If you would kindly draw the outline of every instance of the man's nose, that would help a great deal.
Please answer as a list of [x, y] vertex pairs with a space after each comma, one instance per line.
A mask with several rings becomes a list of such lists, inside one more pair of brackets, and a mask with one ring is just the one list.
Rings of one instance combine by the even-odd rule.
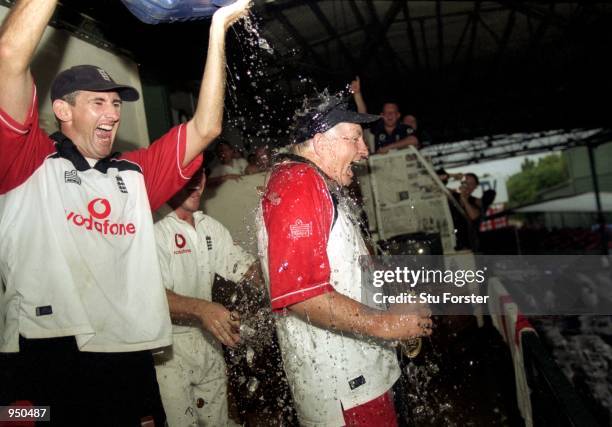
[[358, 143], [358, 153], [361, 157], [362, 158], [367, 158], [369, 154], [369, 151], [367, 146], [363, 138], [360, 138], [360, 139]]
[[105, 109], [104, 114], [107, 118], [111, 119], [114, 121], [118, 121], [120, 118], [120, 112], [115, 106], [111, 105]]

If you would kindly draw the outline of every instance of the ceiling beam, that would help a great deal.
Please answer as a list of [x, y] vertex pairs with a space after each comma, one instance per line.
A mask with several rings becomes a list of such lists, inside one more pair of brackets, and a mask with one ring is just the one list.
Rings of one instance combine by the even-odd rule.
[[479, 21], [481, 25], [490, 35], [495, 41], [498, 46], [500, 45], [501, 39], [500, 37], [484, 20], [481, 14], [479, 12], [478, 17]]
[[377, 43], [368, 43], [362, 52], [360, 59], [363, 69], [371, 59], [371, 55], [365, 58], [364, 54], [369, 45], [374, 52], [380, 43], [387, 52], [388, 58], [392, 60], [394, 64], [400, 65], [405, 71], [409, 71], [408, 67], [396, 53], [391, 46], [386, 36], [386, 32], [393, 22], [401, 9], [401, 4], [406, 0], [394, 0], [387, 13], [385, 16], [383, 24], [380, 22], [373, 2], [372, 0], [366, 0], [366, 5], [370, 14], [371, 20], [370, 25], [374, 32]]
[[[546, 20], [553, 25], [565, 29], [569, 25], [569, 21], [564, 17], [555, 13], [549, 9], [548, 11], [516, 0], [498, 0], [499, 3], [511, 9], [521, 13], [528, 17], [535, 18], [539, 20]], [[554, 2], [550, 2], [550, 6], [554, 6]]]
[[416, 42], [416, 38], [414, 33], [414, 29], [412, 25], [412, 21], [409, 10], [408, 2], [403, 3], [403, 13], [406, 23], [406, 28], [408, 37], [410, 44], [414, 62], [415, 68], [419, 73], [421, 68], [421, 67], [418, 49]]
[[476, 0], [474, 7], [472, 23], [469, 45], [466, 58], [465, 77], [466, 81], [468, 76], [471, 69], [474, 56], [475, 44], [477, 36], [477, 31], [478, 27], [479, 19], [480, 0]]
[[[531, 38], [529, 45], [528, 52], [528, 56], [534, 51], [546, 32], [549, 27], [551, 22], [549, 16], [549, 15], [543, 18], [542, 18], [535, 32]], [[551, 3], [549, 6], [550, 15], [554, 14], [555, 3]]]
[[315, 62], [319, 67], [324, 67], [324, 62], [318, 54], [311, 47], [306, 40], [292, 23], [288, 19], [281, 11], [272, 6], [267, 6], [267, 9], [275, 18], [289, 33], [298, 43], [302, 49], [305, 54], [309, 54]]
[[455, 64], [460, 52], [464, 42], [465, 37], [472, 23], [473, 17], [473, 10], [467, 18], [463, 29], [451, 59], [451, 66]]
[[495, 61], [490, 73], [494, 76], [496, 76], [501, 68], [502, 62], [504, 56], [513, 30], [515, 26], [516, 18], [516, 10], [512, 9], [509, 12], [505, 27], [501, 38], [499, 42], [499, 45]]
[[427, 44], [427, 38], [425, 32], [425, 30], [424, 21], [419, 19], [418, 21], [420, 28], [421, 35], [421, 39], [422, 43], [426, 69], [430, 74], [431, 70], [431, 66], [429, 56], [429, 48]]
[[444, 46], [443, 29], [441, 0], [436, 0], [436, 15], [437, 29], [438, 51], [438, 66], [440, 70], [443, 68], [444, 62]]
[[[395, 20], [404, 5], [404, 1], [397, 1], [397, 0], [392, 3], [384, 17], [382, 23], [379, 22], [374, 10], [370, 11], [375, 19], [375, 31], [373, 36], [370, 40], [364, 47], [361, 54], [360, 59], [361, 64], [365, 67], [371, 59], [373, 51], [376, 50], [377, 46], [383, 41], [388, 45], [388, 41], [386, 37], [388, 30]], [[393, 55], [397, 56], [393, 51]], [[391, 50], [390, 45], [389, 48]]]
[[308, 5], [314, 14], [321, 23], [331, 37], [332, 41], [336, 41], [340, 49], [353, 71], [357, 70], [357, 65], [355, 60], [349, 50], [343, 42], [341, 38], [326, 16], [320, 8], [316, 1], [309, 1]]
[[[364, 34], [364, 40], [368, 41], [369, 35], [369, 28], [355, 1], [356, 0], [349, 0], [349, 5], [357, 21], [359, 27], [363, 30]], [[374, 55], [379, 62], [382, 62], [378, 51], [374, 51]], [[359, 66], [359, 73], [362, 74], [362, 71], [366, 68], [364, 64], [360, 63]]]

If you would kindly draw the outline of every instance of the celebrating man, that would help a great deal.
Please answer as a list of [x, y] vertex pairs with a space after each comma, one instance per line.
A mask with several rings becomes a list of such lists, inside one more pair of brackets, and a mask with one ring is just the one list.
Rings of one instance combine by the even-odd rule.
[[114, 426], [137, 425], [151, 416], [159, 427], [166, 423], [149, 349], [171, 344], [171, 325], [155, 247], [151, 208], [156, 209], [185, 184], [202, 162], [200, 153], [221, 131], [225, 76], [225, 33], [231, 24], [246, 13], [248, 1], [241, 0], [216, 12], [212, 20], [207, 59], [196, 112], [192, 121], [174, 128], [149, 148], [121, 155], [111, 155], [124, 101], [136, 101], [140, 95], [134, 88], [116, 83], [104, 69], [91, 65], [75, 66], [58, 74], [52, 85], [50, 94], [60, 131], [50, 137], [38, 126], [38, 97], [29, 66], [44, 30], [57, 5], [57, 0], [18, 0], [0, 28], [0, 272], [5, 287], [0, 294], [0, 350], [2, 358], [0, 405], [26, 400], [36, 405], [50, 405], [54, 425], [93, 425]]
[[291, 154], [282, 159], [274, 166], [261, 203], [261, 228], [259, 234], [259, 251], [270, 289], [272, 308], [277, 314], [277, 329], [285, 367], [301, 424], [307, 426], [330, 426], [359, 425], [396, 426], [396, 415], [390, 390], [400, 374], [394, 350], [384, 341], [406, 339], [431, 334], [431, 322], [427, 309], [415, 314], [401, 314], [382, 310], [362, 304], [360, 257], [368, 254], [342, 188], [348, 186], [353, 179], [352, 164], [368, 156], [360, 124], [374, 122], [380, 117], [349, 111], [344, 101], [333, 98], [318, 101], [297, 117], [296, 126], [298, 134]]

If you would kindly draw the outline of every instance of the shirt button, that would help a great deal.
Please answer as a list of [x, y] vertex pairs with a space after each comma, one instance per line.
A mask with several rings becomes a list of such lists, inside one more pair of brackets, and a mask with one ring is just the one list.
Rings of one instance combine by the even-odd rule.
[[196, 404], [197, 408], [201, 408], [203, 407], [205, 403], [204, 399], [200, 398], [198, 398], [196, 402]]

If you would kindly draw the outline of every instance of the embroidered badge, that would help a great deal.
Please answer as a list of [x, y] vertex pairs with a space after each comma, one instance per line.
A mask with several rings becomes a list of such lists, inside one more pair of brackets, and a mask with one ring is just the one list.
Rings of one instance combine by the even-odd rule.
[[74, 183], [80, 185], [81, 185], [81, 180], [76, 170], [72, 170], [70, 171], [66, 171], [65, 174], [65, 183]]
[[100, 68], [97, 68], [97, 70], [101, 77], [105, 80], [109, 82], [112, 82], [112, 80], [106, 71]]
[[312, 234], [312, 222], [305, 224], [299, 219], [294, 224], [290, 225], [290, 234], [293, 239], [297, 239], [306, 237], [310, 237]]
[[128, 194], [127, 188], [122, 178], [122, 177], [117, 175], [116, 178], [117, 184], [120, 191], [120, 192]]

